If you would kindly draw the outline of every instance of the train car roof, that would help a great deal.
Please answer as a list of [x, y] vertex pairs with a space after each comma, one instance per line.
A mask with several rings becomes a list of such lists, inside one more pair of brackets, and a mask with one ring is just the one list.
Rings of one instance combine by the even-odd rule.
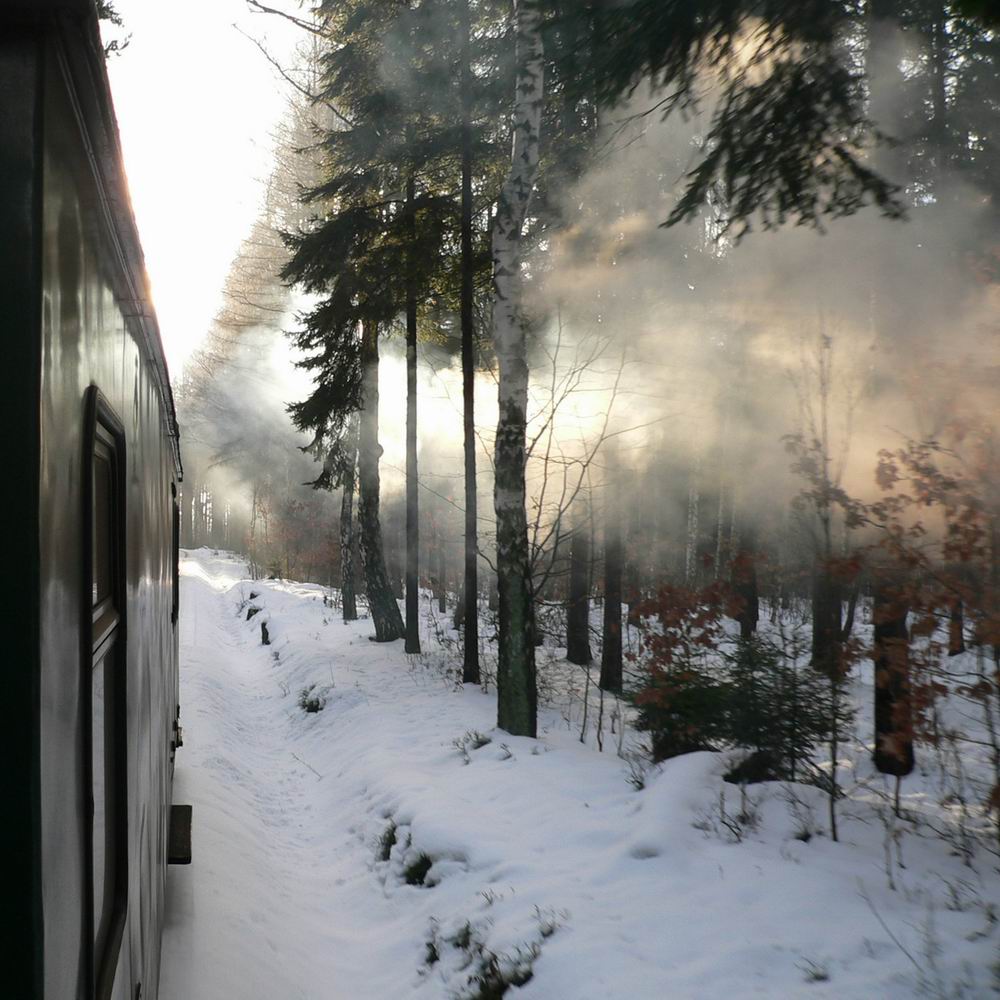
[[60, 58], [74, 103], [119, 265], [117, 294], [122, 309], [147, 358], [160, 395], [166, 432], [172, 442], [173, 456], [178, 478], [182, 476], [178, 426], [169, 374], [151, 294], [145, 261], [130, 198], [121, 147], [120, 138], [94, 0], [2, 0], [5, 21], [15, 20], [36, 28], [57, 39]]

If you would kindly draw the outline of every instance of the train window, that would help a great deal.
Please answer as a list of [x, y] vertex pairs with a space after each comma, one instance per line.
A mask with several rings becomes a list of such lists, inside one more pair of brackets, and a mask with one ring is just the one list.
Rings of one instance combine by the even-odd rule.
[[89, 700], [88, 725], [90, 786], [92, 811], [91, 852], [93, 934], [92, 938], [95, 997], [100, 1000], [110, 995], [122, 935], [127, 894], [126, 836], [126, 734], [124, 593], [124, 440], [119, 421], [95, 388], [88, 393], [85, 505], [85, 523], [89, 522], [88, 565], [85, 574], [90, 615], [84, 648]]
[[114, 454], [105, 441], [99, 438], [95, 442], [93, 458], [92, 513], [92, 599], [94, 619], [94, 642], [96, 646], [117, 622], [117, 610], [115, 606], [113, 560], [115, 516], [114, 505]]

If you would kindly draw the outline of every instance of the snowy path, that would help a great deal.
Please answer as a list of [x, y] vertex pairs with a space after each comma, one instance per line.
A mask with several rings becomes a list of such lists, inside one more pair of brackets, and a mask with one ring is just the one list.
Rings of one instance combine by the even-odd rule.
[[[183, 721], [187, 737], [176, 772], [175, 800], [195, 804], [194, 865], [171, 869], [161, 991], [164, 1000], [281, 998], [358, 997], [357, 979], [349, 973], [365, 972], [371, 956], [363, 954], [367, 928], [357, 920], [330, 922], [331, 894], [343, 880], [337, 873], [338, 856], [347, 850], [357, 854], [357, 842], [336, 829], [316, 830], [317, 778], [286, 745], [287, 706], [260, 689], [273, 663], [269, 654], [240, 623], [227, 592], [233, 580], [225, 575], [211, 577], [187, 562], [182, 584], [185, 613], [181, 619]], [[376, 914], [388, 923], [392, 914]]]
[[[629, 788], [621, 761], [581, 745], [556, 716], [545, 717], [539, 742], [513, 738], [493, 729], [494, 699], [471, 689], [455, 690], [422, 661], [408, 662], [398, 645], [368, 643], [369, 622], [344, 625], [322, 602], [323, 588], [280, 581], [248, 583], [238, 562], [199, 549], [182, 561], [181, 692], [185, 745], [178, 757], [174, 800], [194, 804], [193, 865], [169, 870], [161, 1000], [448, 1000], [473, 997], [490, 964], [531, 980], [505, 994], [512, 1000], [706, 1000], [717, 997], [903, 1000], [917, 995], [918, 976], [860, 896], [863, 889], [894, 934], [923, 962], [926, 917], [933, 912], [936, 939], [947, 946], [934, 971], [953, 996], [979, 996], [997, 944], [978, 907], [947, 909], [945, 885], [972, 875], [935, 846], [906, 842], [908, 869], [895, 874], [902, 891], [887, 890], [880, 830], [851, 826], [845, 844], [794, 839], [798, 825], [776, 791], [759, 803], [760, 826], [735, 845], [712, 819], [722, 788], [719, 755], [695, 754], [670, 762], [640, 793]], [[492, 740], [462, 755], [453, 742], [474, 729]], [[299, 693], [310, 686], [327, 704], [313, 715], [299, 708]], [[406, 884], [405, 869], [421, 859], [432, 864], [423, 885]], [[242, 609], [253, 590], [260, 613], [250, 622]], [[995, 877], [975, 889], [979, 897], [996, 898]], [[260, 645], [260, 622], [268, 624], [273, 645]]]

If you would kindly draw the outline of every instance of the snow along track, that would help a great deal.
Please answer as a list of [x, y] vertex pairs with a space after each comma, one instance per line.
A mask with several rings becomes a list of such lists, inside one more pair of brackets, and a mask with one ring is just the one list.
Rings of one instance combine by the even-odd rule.
[[[332, 829], [318, 829], [312, 811], [317, 799], [317, 776], [290, 751], [287, 738], [288, 708], [276, 695], [271, 652], [245, 627], [231, 594], [233, 563], [185, 563], [182, 578], [181, 648], [184, 748], [179, 752], [174, 799], [194, 804], [194, 864], [170, 870], [161, 1000], [290, 1000], [362, 996], [352, 975], [375, 956], [364, 955], [364, 914], [332, 921], [330, 896], [352, 867], [343, 860], [345, 849], [357, 859], [357, 840]], [[392, 917], [374, 900], [376, 913], [389, 924]]]
[[[495, 698], [450, 684], [422, 658], [407, 660], [398, 644], [369, 643], [370, 622], [345, 623], [323, 604], [324, 588], [281, 581], [249, 583], [238, 560], [199, 549], [182, 561], [181, 694], [185, 744], [178, 757], [174, 801], [194, 804], [193, 865], [169, 870], [161, 1000], [462, 1000], [475, 995], [474, 975], [485, 955], [509, 965], [536, 953], [531, 981], [508, 992], [508, 1000], [682, 1000], [761, 997], [818, 1000], [908, 1000], [915, 995], [985, 996], [999, 931], [985, 916], [985, 904], [1000, 902], [996, 873], [988, 862], [965, 868], [940, 841], [909, 836], [902, 845], [907, 868], [895, 870], [896, 892], [885, 884], [883, 831], [876, 823], [845, 820], [842, 844], [818, 834], [804, 844], [779, 787], [755, 788], [760, 825], [734, 844], [715, 820], [721, 792], [735, 814], [737, 790], [720, 782], [723, 755], [692, 754], [667, 762], [640, 793], [630, 788], [615, 754], [583, 746], [555, 713], [542, 713], [539, 741], [515, 738], [494, 729]], [[433, 863], [424, 886], [407, 885], [403, 872], [422, 852]], [[327, 701], [323, 711], [307, 715], [298, 704], [300, 691], [312, 686]], [[815, 787], [795, 786], [806, 810], [823, 817], [823, 797]], [[458, 751], [453, 741], [476, 729], [492, 741]], [[924, 983], [885, 928], [926, 968]], [[377, 842], [392, 823], [397, 831], [386, 861]], [[253, 590], [260, 613], [247, 622], [245, 605]], [[268, 624], [273, 645], [260, 645], [260, 622]]]

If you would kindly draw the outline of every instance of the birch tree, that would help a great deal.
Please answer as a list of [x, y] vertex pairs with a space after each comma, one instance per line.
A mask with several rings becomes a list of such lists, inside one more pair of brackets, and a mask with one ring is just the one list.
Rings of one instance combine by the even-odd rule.
[[497, 523], [497, 567], [499, 588], [498, 725], [513, 734], [535, 737], [537, 696], [533, 639], [532, 593], [525, 497], [525, 479], [528, 379], [526, 355], [526, 322], [523, 299], [522, 251], [523, 237], [539, 166], [544, 73], [541, 21], [534, 0], [514, 0], [513, 11], [516, 40], [516, 76], [513, 112], [513, 144], [511, 166], [498, 203], [492, 241], [494, 286], [493, 333], [499, 369], [494, 501]]

